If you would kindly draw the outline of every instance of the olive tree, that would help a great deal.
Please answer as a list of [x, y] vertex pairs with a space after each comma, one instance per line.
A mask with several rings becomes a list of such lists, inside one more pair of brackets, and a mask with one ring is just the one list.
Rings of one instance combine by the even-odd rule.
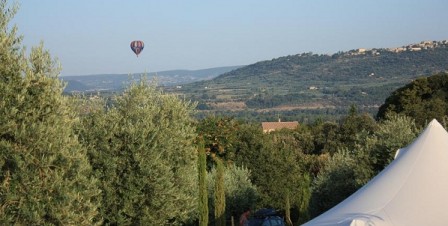
[[89, 146], [89, 155], [92, 166], [101, 184], [102, 196], [101, 214], [107, 224], [126, 225], [152, 225], [179, 224], [195, 217], [198, 203], [197, 151], [194, 142], [196, 137], [191, 115], [194, 106], [188, 102], [182, 101], [173, 95], [167, 95], [158, 90], [154, 84], [150, 84], [143, 78], [140, 82], [132, 84], [123, 94], [115, 96], [113, 101], [102, 110], [93, 111], [83, 118], [83, 124], [80, 130], [80, 136], [84, 143]]
[[87, 150], [78, 141], [73, 128], [78, 119], [71, 106], [67, 97], [62, 95], [63, 85], [58, 79], [59, 69], [56, 61], [52, 59], [48, 51], [44, 50], [43, 44], [31, 50], [30, 56], [26, 57], [20, 44], [21, 38], [17, 36], [17, 28], [8, 29], [8, 24], [17, 8], [8, 8], [7, 1], [3, 0], [0, 3], [0, 180], [0, 225], [95, 225], [101, 223], [101, 218], [98, 213], [99, 195], [100, 191], [94, 178], [87, 157]]

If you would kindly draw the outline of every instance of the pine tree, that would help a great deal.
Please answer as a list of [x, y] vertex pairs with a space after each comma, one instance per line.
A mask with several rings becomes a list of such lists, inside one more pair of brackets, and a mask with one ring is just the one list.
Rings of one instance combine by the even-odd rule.
[[97, 208], [99, 191], [91, 174], [91, 168], [87, 159], [86, 150], [79, 142], [73, 131], [73, 126], [77, 119], [69, 105], [68, 99], [62, 95], [63, 86], [58, 79], [59, 69], [49, 53], [43, 49], [43, 45], [32, 49], [30, 56], [26, 58], [20, 45], [21, 37], [17, 37], [17, 27], [8, 30], [8, 24], [18, 7], [8, 8], [7, 0], [1, 0], [0, 6], [0, 140], [0, 225], [95, 225], [101, 223]]
[[207, 180], [206, 161], [206, 155], [203, 143], [202, 142], [199, 146], [198, 151], [198, 164], [199, 186], [199, 225], [202, 226], [207, 226], [208, 224], [208, 216], [209, 212], [208, 207], [208, 198], [207, 183], [206, 178]]

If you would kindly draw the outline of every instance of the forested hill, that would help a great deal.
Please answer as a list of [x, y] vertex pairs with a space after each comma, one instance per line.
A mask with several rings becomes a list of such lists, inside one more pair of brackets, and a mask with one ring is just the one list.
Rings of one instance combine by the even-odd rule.
[[448, 41], [430, 42], [430, 45], [423, 43], [411, 45], [399, 48], [387, 49], [374, 49], [368, 50], [360, 49], [343, 52], [331, 55], [319, 55], [310, 53], [306, 53], [282, 57], [271, 60], [259, 62], [224, 74], [210, 81], [209, 84], [215, 84], [233, 82], [241, 83], [243, 81], [268, 85], [263, 83], [276, 81], [282, 79], [289, 82], [292, 80], [294, 86], [305, 81], [315, 80], [318, 81], [346, 81], [351, 79], [362, 80], [372, 77], [372, 72], [375, 77], [392, 78], [395, 76], [412, 78], [419, 75], [425, 75], [437, 71], [446, 70], [448, 67]]
[[184, 87], [183, 92], [199, 100], [205, 109], [214, 109], [226, 102], [234, 103], [239, 102], [239, 107], [249, 109], [265, 109], [279, 107], [332, 107], [345, 106], [353, 103], [359, 105], [376, 107], [382, 104], [387, 96], [395, 89], [408, 83], [413, 79], [420, 76], [428, 76], [448, 69], [448, 41], [429, 41], [397, 48], [359, 49], [328, 55], [321, 55], [310, 53], [297, 54], [260, 62], [225, 73], [211, 80], [193, 83]]

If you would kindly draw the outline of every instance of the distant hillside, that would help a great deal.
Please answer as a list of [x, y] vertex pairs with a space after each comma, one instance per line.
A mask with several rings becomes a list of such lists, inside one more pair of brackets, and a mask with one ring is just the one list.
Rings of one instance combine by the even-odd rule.
[[198, 101], [200, 109], [223, 111], [228, 110], [278, 111], [300, 109], [325, 109], [345, 108], [352, 104], [376, 110], [393, 90], [406, 84], [420, 76], [428, 76], [448, 69], [448, 41], [428, 41], [396, 48], [359, 49], [328, 55], [321, 55], [310, 53], [306, 53], [282, 57], [249, 65], [223, 74], [211, 80], [197, 82], [185, 85], [177, 91]]
[[[115, 91], [122, 90], [125, 85], [133, 81], [140, 79], [143, 73], [139, 74], [130, 75], [124, 74], [107, 74], [91, 75], [69, 76], [62, 76], [61, 79], [68, 83], [64, 91], [67, 92], [81, 92], [104, 91]], [[159, 85], [169, 86], [178, 85], [204, 80], [208, 80], [216, 77], [219, 75], [234, 70], [243, 66], [230, 66], [228, 67], [221, 67], [198, 70], [175, 70], [150, 73], [146, 76], [150, 80], [156, 78]]]

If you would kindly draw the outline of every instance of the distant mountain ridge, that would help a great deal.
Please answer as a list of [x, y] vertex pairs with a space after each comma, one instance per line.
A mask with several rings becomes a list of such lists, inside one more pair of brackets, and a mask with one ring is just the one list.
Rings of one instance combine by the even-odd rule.
[[[286, 56], [258, 62], [250, 65], [207, 69], [194, 71], [182, 70], [163, 72], [157, 72], [158, 82], [163, 86], [165, 91], [180, 95], [190, 100], [197, 101], [199, 113], [209, 114], [213, 112], [245, 117], [259, 117], [274, 118], [270, 112], [295, 120], [300, 116], [304, 120], [312, 115], [335, 117], [345, 113], [349, 106], [353, 104], [375, 115], [379, 107], [394, 90], [407, 84], [416, 78], [448, 71], [448, 40], [442, 41], [426, 41], [395, 48], [379, 48], [367, 49], [361, 48], [333, 54], [324, 54], [304, 53]], [[95, 91], [119, 91], [129, 82], [140, 78], [140, 75], [122, 75], [67, 76], [60, 78], [69, 82], [65, 92], [72, 90]], [[72, 89], [70, 85], [77, 85], [78, 89]]]
[[286, 56], [259, 62], [230, 71], [210, 80], [196, 82], [184, 85], [182, 89], [176, 91], [199, 101], [201, 108], [209, 110], [246, 110], [310, 108], [344, 108], [352, 104], [376, 108], [383, 103], [385, 99], [393, 90], [406, 84], [419, 76], [427, 76], [448, 70], [448, 40], [442, 41], [426, 41], [396, 48], [358, 49], [328, 55], [307, 53]]
[[[425, 41], [418, 44], [410, 44], [406, 46], [395, 48], [363, 49], [363, 48], [338, 53], [331, 55], [321, 55], [310, 53], [305, 53], [294, 55], [281, 57], [270, 60], [255, 63], [224, 74], [212, 80], [202, 82], [206, 84], [210, 83], [229, 82], [226, 80], [236, 77], [240, 80], [247, 77], [256, 76], [263, 79], [268, 80], [276, 76], [292, 75], [290, 77], [314, 79], [311, 77], [316, 75], [315, 80], [327, 79], [334, 80], [344, 80], [353, 76], [364, 77], [376, 72], [377, 76], [386, 76], [393, 72], [389, 68], [384, 66], [393, 65], [398, 65], [400, 69], [405, 67], [416, 72], [420, 72], [417, 66], [426, 66], [428, 72], [435, 70], [447, 70], [445, 59], [448, 48], [448, 40], [442, 41]], [[427, 74], [422, 70], [420, 74]], [[410, 77], [414, 75], [411, 70]]]
[[[122, 90], [125, 86], [131, 82], [139, 79], [143, 76], [145, 76], [144, 73], [139, 73], [135, 74], [100, 74], [90, 75], [68, 76], [61, 76], [60, 79], [68, 83], [64, 91], [67, 92], [84, 92], [107, 91], [117, 91]], [[196, 70], [173, 70], [148, 73], [146, 76], [149, 80], [156, 79], [159, 85], [168, 86], [179, 85], [204, 80], [208, 80], [214, 78], [219, 75], [241, 67], [243, 66], [228, 66], [226, 67], [220, 67]]]

